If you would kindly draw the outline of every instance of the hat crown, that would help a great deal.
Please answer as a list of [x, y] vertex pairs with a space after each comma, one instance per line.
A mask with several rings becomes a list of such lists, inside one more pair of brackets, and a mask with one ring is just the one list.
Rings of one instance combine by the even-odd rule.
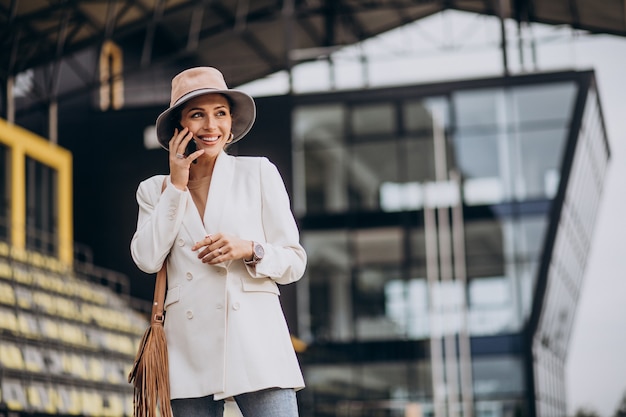
[[170, 107], [173, 107], [181, 98], [194, 91], [205, 89], [224, 90], [229, 90], [221, 72], [215, 68], [211, 67], [198, 67], [183, 71], [172, 79], [172, 83]]

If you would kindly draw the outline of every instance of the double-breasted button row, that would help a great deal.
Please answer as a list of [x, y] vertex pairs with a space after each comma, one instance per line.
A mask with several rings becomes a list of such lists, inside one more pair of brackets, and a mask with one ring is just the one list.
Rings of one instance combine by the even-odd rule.
[[[194, 277], [192, 273], [191, 272], [187, 272], [185, 275], [187, 280], [189, 281], [193, 280]], [[225, 269], [221, 268], [219, 268], [218, 270], [217, 268], [217, 273], [222, 276], [227, 274], [227, 272]]]
[[[191, 309], [187, 309], [185, 313], [187, 319], [192, 319], [194, 315], [193, 316], [193, 312]], [[234, 304], [233, 302], [232, 308], [233, 310], [238, 311], [240, 308], [240, 304], [239, 302], [235, 302]], [[218, 310], [222, 310], [224, 307], [224, 305], [220, 303], [219, 302], [216, 306], [217, 311]]]

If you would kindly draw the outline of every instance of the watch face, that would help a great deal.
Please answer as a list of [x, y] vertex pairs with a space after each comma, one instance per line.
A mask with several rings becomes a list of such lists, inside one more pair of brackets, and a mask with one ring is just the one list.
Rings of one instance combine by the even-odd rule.
[[263, 258], [264, 254], [264, 249], [262, 245], [258, 244], [256, 244], [254, 248], [254, 253], [257, 258]]

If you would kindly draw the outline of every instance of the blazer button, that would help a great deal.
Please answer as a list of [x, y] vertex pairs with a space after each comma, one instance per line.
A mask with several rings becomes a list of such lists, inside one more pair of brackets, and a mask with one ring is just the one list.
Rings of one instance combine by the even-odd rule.
[[183, 247], [185, 243], [184, 239], [180, 238], [179, 240], [178, 238], [177, 244], [182, 247], [182, 245]]
[[239, 302], [235, 302], [233, 305], [233, 310], [237, 311], [238, 310], [240, 309], [240, 305]]
[[193, 277], [192, 273], [188, 272], [186, 274], [187, 280], [189, 280], [189, 281], [193, 279]]
[[193, 312], [191, 310], [187, 310], [186, 312], [186, 316], [188, 319], [192, 319], [193, 317]]

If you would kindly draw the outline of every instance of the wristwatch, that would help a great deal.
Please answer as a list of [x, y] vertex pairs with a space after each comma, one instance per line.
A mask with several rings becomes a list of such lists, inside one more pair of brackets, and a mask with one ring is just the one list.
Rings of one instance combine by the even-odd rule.
[[244, 263], [249, 266], [254, 266], [260, 262], [263, 258], [265, 253], [264, 248], [260, 243], [256, 242], [252, 242], [253, 248], [253, 256], [251, 260], [244, 260]]

